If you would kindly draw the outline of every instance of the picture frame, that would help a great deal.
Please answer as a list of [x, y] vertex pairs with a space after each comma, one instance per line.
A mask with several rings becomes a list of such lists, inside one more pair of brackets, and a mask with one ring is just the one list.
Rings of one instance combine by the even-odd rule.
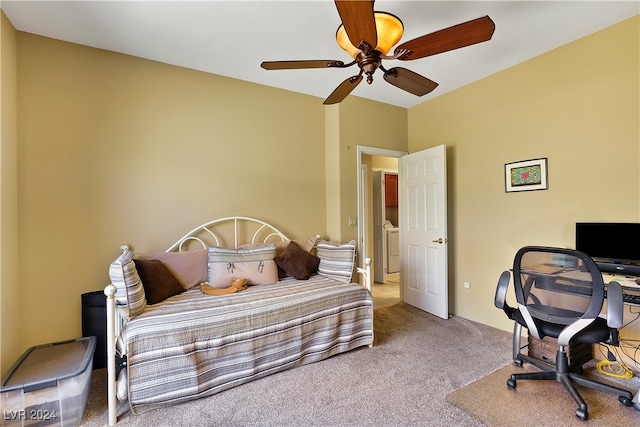
[[547, 158], [534, 159], [509, 163], [505, 163], [505, 193], [527, 191], [544, 190], [548, 189], [548, 181]]

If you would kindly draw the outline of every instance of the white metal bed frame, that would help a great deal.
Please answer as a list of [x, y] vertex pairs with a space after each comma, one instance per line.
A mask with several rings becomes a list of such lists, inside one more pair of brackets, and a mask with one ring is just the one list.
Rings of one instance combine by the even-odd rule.
[[[263, 221], [251, 217], [233, 216], [210, 221], [191, 230], [168, 248], [165, 252], [181, 251], [186, 242], [196, 241], [206, 249], [210, 246], [220, 246], [221, 238], [214, 228], [220, 224], [233, 222], [233, 229], [234, 249], [239, 247], [240, 225], [245, 224], [256, 228], [249, 244], [266, 243], [277, 239], [281, 241], [290, 240], [286, 235], [273, 226]], [[107, 371], [108, 393], [108, 426], [115, 426], [117, 422], [116, 366], [116, 342], [119, 332], [119, 322], [117, 322], [115, 297], [117, 288], [110, 283], [104, 290], [107, 300], [106, 306], [107, 316]], [[371, 293], [371, 258], [365, 258], [365, 268], [356, 267], [356, 272], [362, 275], [364, 279], [364, 285]], [[318, 242], [320, 236], [316, 236]]]
[[[227, 217], [210, 221], [195, 228], [186, 234], [170, 247], [165, 252], [181, 251], [184, 244], [189, 241], [198, 241], [205, 249], [214, 245], [213, 242], [215, 242], [215, 246], [220, 246], [220, 239], [214, 230], [213, 227], [222, 223], [229, 222], [233, 222], [234, 230], [234, 248], [238, 248], [239, 228], [240, 222], [252, 223], [258, 227], [249, 243], [251, 244], [267, 242], [274, 237], [280, 238], [280, 241], [289, 240], [283, 233], [271, 225], [263, 221], [249, 217], [236, 216], [232, 217]], [[213, 239], [209, 242], [205, 241], [197, 236], [202, 234]], [[260, 241], [258, 240], [264, 229], [268, 234]]]

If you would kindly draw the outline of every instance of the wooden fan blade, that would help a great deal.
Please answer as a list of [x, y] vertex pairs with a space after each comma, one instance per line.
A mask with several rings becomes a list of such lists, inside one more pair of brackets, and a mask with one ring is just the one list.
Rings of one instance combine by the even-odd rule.
[[404, 68], [396, 67], [386, 71], [383, 78], [389, 83], [408, 92], [418, 96], [422, 96], [434, 90], [439, 84], [410, 70]]
[[377, 33], [373, 7], [373, 1], [367, 1], [357, 0], [353, 1], [335, 0], [336, 6], [346, 33], [353, 46], [358, 47], [362, 41], [367, 42], [374, 49], [377, 45]]
[[265, 61], [261, 63], [261, 67], [267, 70], [296, 69], [317, 68], [340, 67], [344, 66], [343, 61], [331, 60], [293, 60], [291, 61]]
[[495, 30], [495, 23], [487, 16], [456, 25], [406, 42], [398, 46], [393, 52], [398, 53], [402, 50], [409, 50], [412, 51], [398, 59], [403, 60], [412, 60], [426, 57], [490, 40]]
[[331, 94], [328, 98], [326, 98], [323, 104], [327, 105], [339, 103], [347, 97], [363, 79], [363, 77], [360, 73], [359, 75], [351, 77], [342, 82]]

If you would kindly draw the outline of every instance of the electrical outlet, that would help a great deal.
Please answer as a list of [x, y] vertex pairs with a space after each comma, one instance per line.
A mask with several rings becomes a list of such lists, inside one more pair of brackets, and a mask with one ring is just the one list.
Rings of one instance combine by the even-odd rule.
[[348, 223], [349, 227], [353, 227], [357, 226], [357, 217], [348, 217]]
[[470, 282], [465, 282], [464, 281], [463, 286], [465, 290], [465, 292], [471, 292], [471, 286]]

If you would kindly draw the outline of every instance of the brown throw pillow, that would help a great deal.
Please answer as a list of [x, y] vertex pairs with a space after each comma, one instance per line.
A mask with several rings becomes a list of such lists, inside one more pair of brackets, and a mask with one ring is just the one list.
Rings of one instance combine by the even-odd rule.
[[172, 296], [182, 293], [185, 289], [171, 272], [160, 260], [154, 259], [148, 260], [134, 259], [134, 262], [145, 291], [146, 299], [148, 304], [156, 304]]
[[286, 274], [300, 280], [307, 280], [311, 274], [315, 272], [319, 265], [320, 259], [306, 251], [293, 241], [291, 241], [288, 245], [275, 259], [277, 265], [284, 270]]

